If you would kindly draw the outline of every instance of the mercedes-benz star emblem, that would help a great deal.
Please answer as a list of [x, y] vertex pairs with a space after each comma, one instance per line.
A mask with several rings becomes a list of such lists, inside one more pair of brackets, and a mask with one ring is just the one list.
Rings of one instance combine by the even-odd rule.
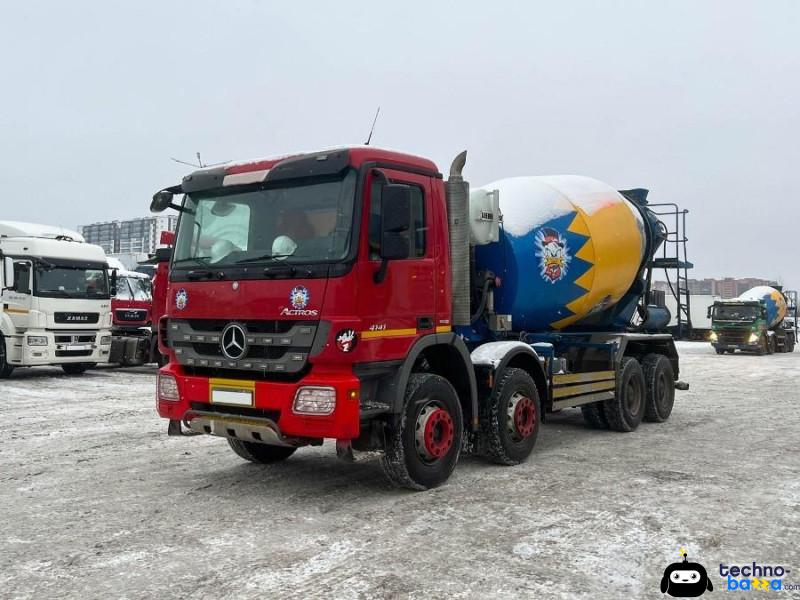
[[242, 358], [246, 355], [248, 347], [246, 333], [245, 329], [237, 323], [230, 323], [224, 329], [221, 336], [220, 346], [223, 353], [226, 357], [232, 360], [238, 360]]

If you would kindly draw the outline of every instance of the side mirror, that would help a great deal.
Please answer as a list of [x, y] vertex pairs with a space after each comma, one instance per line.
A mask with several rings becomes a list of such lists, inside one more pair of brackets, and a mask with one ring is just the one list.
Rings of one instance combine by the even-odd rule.
[[153, 213], [160, 213], [172, 206], [173, 193], [166, 190], [162, 190], [154, 193], [149, 210]]
[[117, 296], [117, 269], [112, 269], [109, 284], [109, 293], [112, 299]]
[[709, 306], [707, 309], [707, 318], [711, 318], [712, 316], [713, 306]]
[[388, 184], [382, 188], [381, 213], [381, 244], [380, 257], [385, 260], [401, 259], [408, 258], [411, 253], [411, 242], [410, 231], [412, 223], [411, 208], [411, 190], [410, 186], [399, 184]]
[[160, 233], [160, 244], [164, 246], [170, 246], [174, 245], [176, 235], [174, 231], [165, 230]]
[[15, 289], [15, 282], [14, 263], [12, 258], [8, 257], [4, 257], [2, 267], [3, 274], [2, 289]]

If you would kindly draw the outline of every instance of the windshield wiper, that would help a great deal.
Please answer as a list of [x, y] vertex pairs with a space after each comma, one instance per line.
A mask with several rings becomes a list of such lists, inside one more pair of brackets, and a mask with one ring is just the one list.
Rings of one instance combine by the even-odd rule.
[[264, 260], [272, 260], [282, 258], [286, 258], [295, 255], [293, 254], [265, 254], [255, 257], [251, 257], [243, 259], [237, 260], [235, 264], [240, 264], [256, 262]]
[[205, 257], [199, 256], [197, 257], [190, 257], [178, 259], [173, 262], [174, 266], [175, 265], [186, 263], [193, 263], [199, 266], [206, 267], [208, 266], [210, 261], [210, 257]]

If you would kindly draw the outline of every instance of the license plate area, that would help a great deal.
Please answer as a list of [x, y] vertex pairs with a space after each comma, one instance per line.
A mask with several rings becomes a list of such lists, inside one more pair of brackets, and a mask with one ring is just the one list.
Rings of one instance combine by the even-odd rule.
[[254, 403], [254, 392], [255, 386], [254, 382], [230, 380], [211, 379], [209, 385], [209, 399], [212, 404], [217, 404], [233, 406], [253, 407]]

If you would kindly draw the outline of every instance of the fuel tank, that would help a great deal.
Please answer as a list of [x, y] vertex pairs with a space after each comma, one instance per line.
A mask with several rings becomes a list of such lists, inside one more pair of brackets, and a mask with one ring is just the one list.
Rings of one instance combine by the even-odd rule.
[[625, 295], [636, 278], [649, 247], [647, 238], [650, 234], [639, 209], [611, 186], [589, 177], [567, 175], [563, 176], [520, 177], [500, 180], [478, 189], [486, 191], [498, 190], [502, 225], [498, 242], [475, 247], [476, 268], [492, 270], [502, 280], [494, 292], [495, 313], [512, 315], [512, 326], [515, 331], [536, 331], [557, 330], [578, 324], [581, 320], [611, 307]]
[[787, 304], [784, 295], [778, 290], [769, 286], [757, 286], [745, 292], [738, 297], [739, 300], [752, 301], [761, 301], [765, 306], [767, 327], [771, 328], [778, 324], [785, 318], [787, 311]]

